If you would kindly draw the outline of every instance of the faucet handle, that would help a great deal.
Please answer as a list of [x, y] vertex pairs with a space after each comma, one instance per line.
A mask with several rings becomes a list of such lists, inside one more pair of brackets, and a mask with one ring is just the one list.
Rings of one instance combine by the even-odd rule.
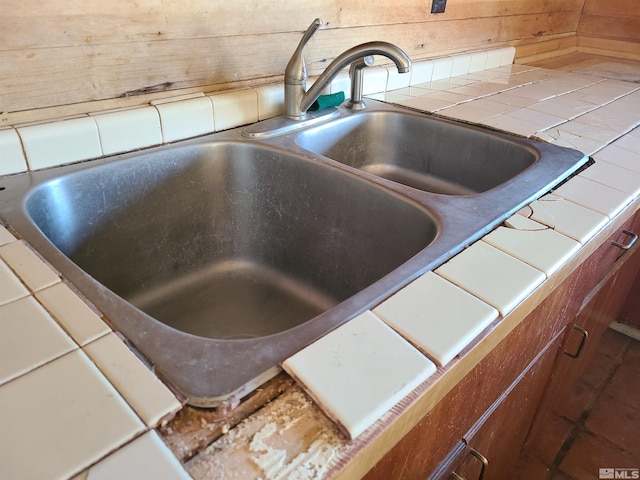
[[319, 18], [316, 18], [310, 25], [307, 29], [304, 34], [298, 45], [297, 50], [302, 51], [303, 48], [318, 28], [323, 25], [323, 21]]
[[307, 29], [303, 35], [294, 53], [289, 61], [285, 70], [285, 83], [306, 84], [306, 80], [308, 76], [306, 66], [303, 55], [303, 49], [315, 32], [323, 23], [321, 19], [316, 18]]

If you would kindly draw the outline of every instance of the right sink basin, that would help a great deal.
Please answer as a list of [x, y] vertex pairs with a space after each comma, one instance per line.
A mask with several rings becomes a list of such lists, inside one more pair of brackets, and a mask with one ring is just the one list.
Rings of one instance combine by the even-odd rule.
[[296, 138], [296, 143], [302, 148], [380, 177], [424, 191], [449, 195], [471, 195], [485, 192], [503, 184], [516, 176], [538, 161], [539, 157], [535, 149], [526, 144], [516, 142], [501, 135], [459, 124], [412, 113], [386, 110], [374, 110], [341, 117], [337, 120], [305, 131]]

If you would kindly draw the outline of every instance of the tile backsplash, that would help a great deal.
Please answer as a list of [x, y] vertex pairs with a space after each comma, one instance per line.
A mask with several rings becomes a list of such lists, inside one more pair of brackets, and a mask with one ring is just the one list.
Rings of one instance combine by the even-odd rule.
[[[35, 125], [17, 125], [0, 131], [0, 175], [20, 173], [29, 170], [37, 170], [163, 144], [209, 133], [229, 129], [279, 115], [283, 112], [284, 91], [281, 84], [211, 94], [182, 95], [154, 102], [147, 106], [104, 112]], [[365, 69], [365, 93], [372, 95], [413, 85], [508, 65], [512, 63], [515, 53], [515, 47], [504, 47], [492, 50], [468, 53], [414, 62], [411, 74], [398, 74], [394, 67], [375, 66]], [[349, 74], [341, 73], [334, 80], [327, 93], [341, 91], [349, 92]]]

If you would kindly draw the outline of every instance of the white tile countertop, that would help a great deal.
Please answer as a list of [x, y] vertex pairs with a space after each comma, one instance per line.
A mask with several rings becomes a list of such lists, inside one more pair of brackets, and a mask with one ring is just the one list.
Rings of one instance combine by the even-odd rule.
[[[444, 265], [422, 276], [355, 322], [348, 322], [288, 360], [284, 366], [351, 438], [365, 437], [386, 411], [432, 375], [445, 375], [449, 364], [490, 325], [504, 318], [640, 195], [640, 85], [598, 77], [513, 65], [513, 49], [499, 49], [415, 63], [412, 75], [398, 75], [391, 69], [376, 67], [365, 70], [368, 92], [373, 98], [578, 149], [594, 157], [596, 163], [553, 192], [536, 201]], [[185, 471], [153, 430], [182, 407], [179, 401], [135, 355], [101, 317], [62, 277], [25, 244], [0, 225], [0, 429], [12, 442], [0, 451], [0, 478], [127, 478], [157, 478], [157, 468], [170, 478], [200, 478], [202, 461], [220, 462], [226, 450], [213, 448]], [[12, 174], [194, 136], [263, 119], [281, 112], [281, 91], [271, 86], [216, 95], [197, 94], [136, 109], [105, 113], [41, 125], [18, 126], [0, 130], [0, 174]], [[102, 135], [129, 119], [132, 131], [144, 124], [144, 145]], [[369, 367], [389, 353], [383, 346], [398, 350], [381, 379], [379, 368], [373, 375]], [[387, 388], [354, 410], [354, 400], [382, 385]], [[42, 156], [52, 143], [60, 146], [60, 157]], [[334, 81], [333, 89], [347, 90], [344, 74]], [[264, 478], [276, 478], [277, 469], [255, 474]], [[369, 362], [353, 354], [355, 348], [372, 356]], [[334, 448], [348, 448], [350, 441], [344, 436]], [[203, 120], [181, 124], [180, 117]], [[338, 373], [342, 382], [325, 381]], [[412, 373], [398, 378], [398, 372]]]

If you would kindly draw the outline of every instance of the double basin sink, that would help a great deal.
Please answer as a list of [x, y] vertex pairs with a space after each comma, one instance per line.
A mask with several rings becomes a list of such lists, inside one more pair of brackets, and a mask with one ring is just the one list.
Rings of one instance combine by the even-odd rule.
[[194, 406], [213, 406], [234, 402], [277, 373], [281, 361], [329, 331], [375, 305], [423, 273], [438, 266], [566, 177], [588, 159], [580, 152], [457, 123], [368, 100], [368, 110], [356, 112], [341, 108], [336, 116], [320, 124], [273, 137], [248, 139], [237, 129], [143, 151], [46, 170], [0, 178], [0, 217], [52, 264], [105, 314], [106, 319]]

